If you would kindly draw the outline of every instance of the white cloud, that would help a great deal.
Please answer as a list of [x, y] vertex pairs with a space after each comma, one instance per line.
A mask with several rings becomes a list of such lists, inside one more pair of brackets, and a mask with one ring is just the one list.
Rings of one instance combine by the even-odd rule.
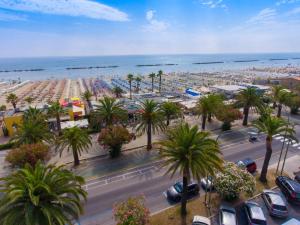
[[148, 23], [148, 24], [144, 26], [144, 30], [150, 32], [161, 32], [166, 30], [169, 26], [166, 22], [155, 19], [155, 15], [156, 11], [154, 10], [150, 10], [146, 12], [146, 19]]
[[288, 12], [287, 15], [293, 15], [300, 14], [300, 7], [296, 7], [298, 8], [295, 8]]
[[277, 11], [274, 9], [268, 8], [264, 8], [266, 9], [261, 10], [258, 14], [254, 16], [247, 21], [248, 24], [270, 24], [275, 22], [276, 14], [277, 16]]
[[82, 16], [94, 19], [103, 19], [113, 21], [128, 21], [128, 16], [126, 13], [122, 12], [117, 9], [91, 0], [0, 0], [0, 8], [22, 11], [35, 12], [41, 13], [61, 15], [72, 16]]
[[25, 21], [28, 19], [25, 16], [21, 15], [9, 14], [5, 12], [1, 12], [0, 10], [0, 21]]
[[278, 6], [286, 4], [290, 4], [295, 3], [300, 1], [300, 0], [280, 0], [276, 2], [277, 7]]
[[226, 9], [228, 8], [226, 4], [222, 1], [224, 0], [200, 0], [200, 2], [201, 4], [210, 8], [222, 8]]

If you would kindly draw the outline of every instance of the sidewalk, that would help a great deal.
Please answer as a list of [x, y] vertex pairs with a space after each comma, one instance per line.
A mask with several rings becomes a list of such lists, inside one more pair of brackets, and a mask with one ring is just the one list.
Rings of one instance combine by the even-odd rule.
[[[284, 166], [284, 171], [292, 178], [294, 178], [295, 174], [293, 173], [300, 171], [300, 155], [296, 155], [286, 159], [285, 168]], [[277, 162], [269, 167], [271, 170], [271, 168], [276, 169], [277, 167]], [[283, 159], [282, 158], [279, 168], [281, 169], [283, 161]]]

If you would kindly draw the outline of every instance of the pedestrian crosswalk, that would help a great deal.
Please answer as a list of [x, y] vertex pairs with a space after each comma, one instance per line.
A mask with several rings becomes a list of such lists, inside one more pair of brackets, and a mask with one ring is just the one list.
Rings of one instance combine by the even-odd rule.
[[287, 145], [289, 142], [289, 140], [290, 142], [290, 146], [291, 146], [300, 150], [300, 142], [296, 142], [295, 140], [291, 140], [291, 141], [289, 139], [285, 138], [283, 138], [285, 137], [279, 134], [275, 134], [277, 135], [273, 135], [273, 139], [277, 140], [283, 143], [284, 141]]

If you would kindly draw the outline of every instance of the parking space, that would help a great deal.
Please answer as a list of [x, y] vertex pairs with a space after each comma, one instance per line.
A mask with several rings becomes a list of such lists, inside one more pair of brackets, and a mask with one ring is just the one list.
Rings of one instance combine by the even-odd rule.
[[[259, 204], [262, 208], [265, 216], [267, 220], [267, 224], [270, 225], [280, 225], [292, 218], [296, 218], [296, 219], [300, 220], [300, 206], [298, 205], [290, 204], [289, 202], [287, 203], [289, 212], [289, 216], [286, 218], [282, 219], [274, 217], [269, 215], [269, 213], [261, 196], [259, 196], [251, 200]], [[243, 204], [241, 204], [235, 208], [237, 213], [238, 225], [248, 225], [246, 218], [245, 210], [244, 209]], [[211, 219], [212, 224], [219, 224], [218, 214], [212, 218]], [[280, 191], [277, 187], [274, 191]], [[300, 224], [294, 224], [296, 225], [300, 225]]]

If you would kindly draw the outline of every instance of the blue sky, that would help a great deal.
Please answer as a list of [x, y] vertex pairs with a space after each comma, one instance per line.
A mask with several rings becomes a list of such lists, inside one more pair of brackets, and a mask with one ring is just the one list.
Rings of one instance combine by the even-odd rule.
[[276, 52], [300, 52], [300, 0], [0, 0], [0, 57], [64, 56], [114, 55], [123, 54], [170, 54], [193, 53], [221, 53]]

